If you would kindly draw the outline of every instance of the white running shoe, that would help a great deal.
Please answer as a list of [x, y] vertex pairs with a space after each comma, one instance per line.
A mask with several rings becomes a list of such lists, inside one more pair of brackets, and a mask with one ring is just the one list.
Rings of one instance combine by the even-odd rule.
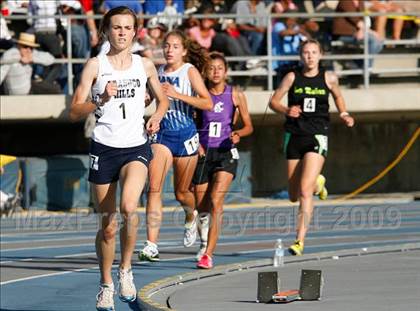
[[138, 257], [140, 261], [148, 261], [153, 262], [160, 261], [159, 255], [158, 248], [156, 244], [149, 241], [146, 241], [144, 244], [144, 249], [139, 252]]
[[114, 311], [114, 297], [113, 299], [114, 293], [114, 285], [112, 284], [101, 284], [99, 288], [99, 292], [96, 297], [97, 302], [96, 303], [96, 309], [99, 311]]
[[118, 275], [119, 283], [119, 297], [121, 301], [126, 302], [133, 302], [136, 298], [136, 288], [133, 281], [133, 276], [132, 271], [131, 269], [127, 270], [119, 269]]
[[197, 238], [197, 217], [198, 213], [195, 209], [193, 213], [194, 214], [194, 218], [192, 222], [186, 223], [185, 222], [184, 233], [184, 240], [183, 242], [185, 247], [191, 247], [195, 242]]

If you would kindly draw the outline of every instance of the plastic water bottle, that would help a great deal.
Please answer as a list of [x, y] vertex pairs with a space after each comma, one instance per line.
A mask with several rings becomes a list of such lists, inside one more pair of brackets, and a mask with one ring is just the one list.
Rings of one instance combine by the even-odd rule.
[[275, 245], [275, 249], [273, 261], [273, 266], [275, 267], [279, 267], [284, 266], [284, 250], [283, 246], [282, 241], [281, 239], [277, 239], [277, 241]]

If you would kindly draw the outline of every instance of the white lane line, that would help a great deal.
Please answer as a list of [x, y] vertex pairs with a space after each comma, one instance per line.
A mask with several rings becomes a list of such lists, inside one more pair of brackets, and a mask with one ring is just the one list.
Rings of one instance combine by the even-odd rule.
[[[21, 278], [17, 279], [0, 282], [0, 286], [11, 284], [19, 282], [37, 279], [47, 277], [63, 275], [77, 272], [81, 272], [91, 270], [95, 270], [100, 268], [97, 266], [93, 266], [93, 267], [78, 269], [71, 270], [67, 271], [57, 272], [44, 274], [28, 277]], [[179, 261], [196, 258], [194, 257], [196, 256], [189, 256], [187, 257], [183, 257], [168, 259], [163, 259], [159, 261], [163, 262]], [[118, 267], [118, 264], [115, 264], [111, 267], [115, 268]]]
[[49, 239], [45, 239], [29, 240], [9, 241], [5, 242], [1, 242], [1, 245], [16, 244], [32, 243], [49, 242], [58, 242], [70, 240], [72, 241], [79, 240], [93, 239], [92, 241], [94, 241], [94, 238], [91, 237], [93, 236], [87, 236], [85, 237], [71, 237], [65, 238]]
[[[67, 271], [61, 272], [51, 273], [23, 278], [1, 282], [0, 286], [14, 283], [24, 281], [41, 278], [66, 274], [77, 272], [88, 271], [86, 270], [100, 269], [96, 266], [94, 267], [86, 268]], [[233, 253], [229, 253], [229, 255], [242, 254], [248, 254], [265, 252], [269, 251], [273, 251], [273, 247], [268, 249], [263, 249], [246, 251], [242, 251]], [[179, 261], [196, 258], [194, 256], [187, 256], [183, 257], [173, 258], [167, 259], [163, 259], [159, 262], [164, 262]], [[353, 242], [349, 243], [344, 243], [328, 244], [328, 246], [344, 246], [348, 244], [356, 244]], [[374, 243], [374, 241], [368, 241], [364, 242], [358, 242], [357, 245], [363, 244]], [[375, 241], [380, 243], [397, 242], [394, 240], [390, 240], [388, 241]], [[226, 255], [226, 253], [216, 253], [215, 256], [221, 256]], [[321, 247], [326, 245], [316, 245], [316, 247]], [[114, 268], [118, 266], [117, 264], [113, 265]], [[417, 242], [419, 240], [411, 240]], [[141, 261], [139, 264], [141, 265]]]
[[95, 233], [98, 231], [96, 230], [85, 230], [81, 229], [83, 230], [62, 231], [52, 230], [54, 231], [36, 232], [27, 232], [21, 233], [23, 232], [11, 233], [3, 233], [2, 231], [2, 237], [31, 237], [35, 235], [48, 235], [67, 234], [71, 234], [78, 233], [80, 234], [81, 232], [86, 233]]
[[100, 268], [96, 266], [94, 267], [79, 269], [72, 270], [59, 272], [44, 274], [28, 277], [17, 279], [1, 282], [0, 281], [0, 286], [1, 286], [18, 282], [31, 280], [41, 278], [61, 275], [68, 274], [76, 272], [81, 272], [95, 269], [99, 269]]
[[92, 246], [93, 244], [93, 242], [91, 243], [78, 244], [60, 245], [44, 246], [32, 247], [20, 248], [1, 250], [1, 253], [4, 253], [14, 251], [32, 250], [43, 249], [48, 249], [67, 248], [83, 246]]
[[[45, 246], [30, 247], [20, 248], [2, 249], [0, 253], [15, 251], [29, 250], [44, 249], [53, 248], [51, 249], [64, 248], [68, 248], [80, 246], [90, 246], [94, 245], [94, 241], [90, 242], [92, 243], [73, 244], [63, 245], [53, 245], [49, 246], [45, 245]], [[175, 240], [173, 241], [159, 242], [159, 245], [175, 245], [173, 246], [179, 245], [180, 242], [175, 242], [179, 240]], [[139, 240], [136, 244], [137, 247], [141, 246], [144, 244], [140, 241]], [[116, 245], [119, 245], [119, 242], [116, 242]], [[33, 241], [31, 241], [26, 242], [29, 243]]]

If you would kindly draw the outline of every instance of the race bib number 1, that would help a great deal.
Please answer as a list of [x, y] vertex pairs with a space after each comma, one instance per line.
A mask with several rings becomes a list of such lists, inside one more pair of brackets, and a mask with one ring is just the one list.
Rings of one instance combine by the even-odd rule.
[[210, 122], [209, 125], [209, 137], [213, 137], [216, 138], [221, 137], [221, 129], [222, 127], [220, 122]]
[[190, 155], [194, 153], [198, 150], [199, 144], [199, 135], [197, 132], [193, 137], [183, 142], [188, 155]]
[[303, 109], [304, 112], [315, 112], [316, 108], [316, 99], [314, 98], [304, 98]]

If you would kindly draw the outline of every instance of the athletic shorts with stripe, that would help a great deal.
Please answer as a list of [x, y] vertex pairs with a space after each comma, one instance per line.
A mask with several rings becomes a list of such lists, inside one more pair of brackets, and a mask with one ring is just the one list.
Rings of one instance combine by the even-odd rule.
[[216, 172], [222, 171], [230, 173], [235, 177], [237, 169], [238, 163], [238, 159], [235, 159], [234, 153], [230, 150], [220, 150], [217, 148], [208, 148], [205, 156], [200, 157], [198, 161], [197, 166], [193, 178], [192, 183], [196, 185], [203, 184], [210, 182], [213, 176]]
[[198, 149], [199, 145], [199, 135], [195, 126], [192, 126], [187, 128], [174, 130], [166, 129], [161, 129], [158, 133], [151, 136], [149, 140], [151, 144], [158, 143], [166, 146], [171, 152], [174, 157], [180, 157], [191, 156], [197, 154]]
[[121, 168], [126, 164], [133, 161], [138, 161], [144, 164], [148, 169], [149, 164], [153, 157], [152, 151], [148, 142], [142, 145], [126, 148], [116, 148], [107, 146], [91, 140], [90, 153], [90, 164], [88, 180], [95, 184], [107, 184], [118, 181]]
[[318, 153], [326, 158], [328, 151], [328, 136], [319, 134], [311, 135], [296, 135], [286, 132], [284, 138], [284, 142], [283, 151], [286, 156], [286, 158], [290, 160], [295, 159], [302, 159], [306, 153], [311, 152]]

